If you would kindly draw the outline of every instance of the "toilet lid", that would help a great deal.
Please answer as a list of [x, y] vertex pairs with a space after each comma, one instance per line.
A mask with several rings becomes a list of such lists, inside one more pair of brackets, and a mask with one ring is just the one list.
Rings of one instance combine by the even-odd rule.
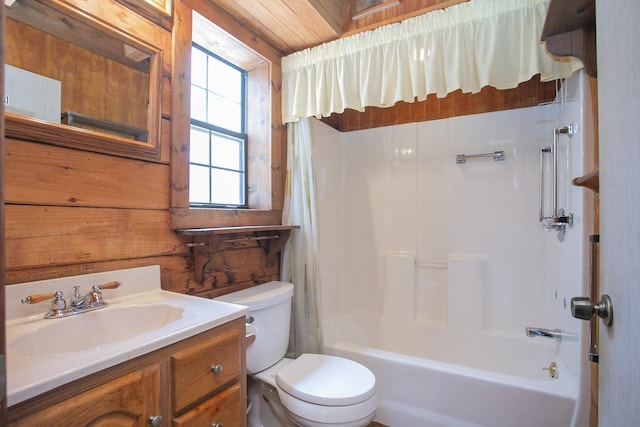
[[344, 358], [334, 356], [315, 354], [304, 354], [276, 373], [276, 383], [282, 390], [298, 399], [315, 404], [329, 406], [341, 406], [352, 405], [363, 402], [375, 394], [375, 377], [369, 369], [358, 363]]

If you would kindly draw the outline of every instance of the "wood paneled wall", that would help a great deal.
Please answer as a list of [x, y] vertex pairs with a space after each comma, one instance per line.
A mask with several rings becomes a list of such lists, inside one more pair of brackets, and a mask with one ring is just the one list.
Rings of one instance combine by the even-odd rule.
[[342, 37], [373, 29], [379, 26], [393, 23], [439, 9], [443, 9], [469, 0], [418, 0], [400, 1], [397, 5], [383, 9], [371, 14], [363, 16], [358, 19], [351, 19], [355, 14], [355, 0], [343, 1], [343, 32]]
[[505, 90], [499, 90], [489, 86], [485, 87], [477, 94], [463, 93], [459, 90], [450, 94], [444, 98], [438, 98], [434, 95], [429, 95], [425, 101], [412, 103], [400, 102], [388, 108], [367, 107], [363, 113], [348, 108], [343, 114], [334, 114], [322, 120], [341, 131], [350, 131], [422, 121], [434, 120], [458, 116], [534, 106], [543, 103], [553, 101], [556, 95], [556, 82], [541, 83], [538, 75], [533, 78], [513, 89]]
[[[267, 265], [265, 251], [254, 242], [221, 247], [209, 266], [208, 273], [202, 283], [194, 280], [192, 248], [188, 245], [192, 238], [174, 233], [169, 226], [169, 178], [170, 174], [169, 151], [171, 120], [171, 31], [153, 23], [154, 38], [163, 49], [162, 116], [161, 158], [157, 161], [147, 161], [57, 146], [16, 138], [6, 139], [5, 159], [6, 228], [3, 238], [6, 248], [6, 284], [158, 264], [161, 268], [161, 281], [164, 289], [207, 297], [214, 297], [225, 292], [227, 286], [244, 287], [279, 278], [279, 265]], [[62, 80], [65, 86], [77, 86], [70, 102], [87, 107], [86, 114], [100, 115], [111, 97], [133, 103], [137, 98], [148, 100], [148, 94], [134, 92], [140, 87], [126, 70], [115, 71], [101, 66], [109, 61], [85, 50], [80, 56], [78, 48], [20, 23], [7, 19], [8, 64]], [[74, 68], [81, 67], [94, 73], [92, 80], [68, 71], [69, 61], [60, 62], [60, 58], [74, 58]], [[110, 90], [98, 95], [92, 86], [104, 86], [115, 78], [126, 92], [116, 93]], [[104, 10], [122, 18], [123, 6], [112, 0], [105, 0], [100, 5]], [[56, 55], [38, 53], [52, 44], [56, 45]], [[146, 103], [135, 108], [146, 115]]]

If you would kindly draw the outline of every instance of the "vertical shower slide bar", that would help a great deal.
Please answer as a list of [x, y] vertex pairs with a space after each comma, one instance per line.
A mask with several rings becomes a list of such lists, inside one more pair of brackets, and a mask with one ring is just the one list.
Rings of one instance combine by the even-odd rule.
[[[572, 226], [573, 219], [573, 215], [566, 212], [558, 206], [559, 191], [558, 186], [558, 147], [559, 135], [564, 134], [571, 136], [576, 132], [576, 126], [573, 122], [568, 125], [553, 129], [553, 145], [542, 148], [540, 152], [539, 201], [539, 218], [546, 230], [555, 230], [564, 234], [567, 225]], [[552, 216], [545, 216], [543, 211], [544, 199], [544, 155], [549, 153], [552, 155], [552, 212]]]
[[539, 160], [539, 221], [542, 222], [549, 217], [544, 216], [544, 187], [544, 155], [552, 152], [552, 147], [547, 146], [540, 149], [540, 153]]

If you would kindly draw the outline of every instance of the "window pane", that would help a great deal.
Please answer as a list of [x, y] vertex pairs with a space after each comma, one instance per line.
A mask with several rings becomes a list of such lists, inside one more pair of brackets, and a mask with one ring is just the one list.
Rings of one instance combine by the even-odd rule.
[[230, 205], [243, 205], [244, 203], [243, 197], [244, 187], [243, 175], [241, 173], [223, 170], [212, 169], [212, 202], [217, 204]]
[[209, 86], [209, 90], [218, 94], [223, 97], [228, 99], [233, 102], [240, 103], [242, 98], [241, 81], [242, 75], [240, 71], [214, 58], [210, 58], [208, 72]]
[[211, 203], [210, 196], [209, 168], [201, 166], [191, 165], [190, 167], [189, 182], [189, 203]]
[[206, 90], [192, 85], [191, 88], [191, 110], [190, 115], [192, 119], [203, 121], [207, 121], [207, 113], [206, 115], [207, 107], [206, 103], [207, 99]]
[[192, 47], [191, 68], [191, 84], [206, 88], [207, 80], [207, 57], [206, 53], [196, 48]]
[[245, 117], [245, 72], [217, 57], [212, 53], [199, 47], [192, 47], [191, 116], [192, 122], [190, 138], [190, 203], [202, 204], [246, 207], [246, 166], [245, 162], [247, 138], [243, 128]]
[[190, 136], [190, 163], [197, 163], [206, 165], [210, 165], [211, 159], [209, 153], [210, 144], [209, 141], [209, 131], [192, 125]]
[[217, 167], [242, 171], [244, 170], [244, 158], [243, 141], [213, 134], [211, 139], [212, 153], [212, 165]]
[[230, 101], [227, 99], [213, 93], [209, 92], [209, 112], [207, 122], [236, 132], [241, 132], [242, 130], [241, 113], [240, 104]]

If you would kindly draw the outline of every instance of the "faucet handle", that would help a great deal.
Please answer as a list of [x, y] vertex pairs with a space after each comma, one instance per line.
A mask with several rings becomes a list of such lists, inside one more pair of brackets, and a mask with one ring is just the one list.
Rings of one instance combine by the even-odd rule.
[[21, 303], [24, 304], [35, 304], [41, 302], [50, 300], [55, 297], [53, 293], [47, 293], [45, 294], [33, 294], [22, 298]]
[[121, 282], [117, 281], [112, 281], [106, 283], [94, 286], [94, 289], [96, 286], [99, 290], [106, 289], [114, 289], [118, 288], [121, 284]]

